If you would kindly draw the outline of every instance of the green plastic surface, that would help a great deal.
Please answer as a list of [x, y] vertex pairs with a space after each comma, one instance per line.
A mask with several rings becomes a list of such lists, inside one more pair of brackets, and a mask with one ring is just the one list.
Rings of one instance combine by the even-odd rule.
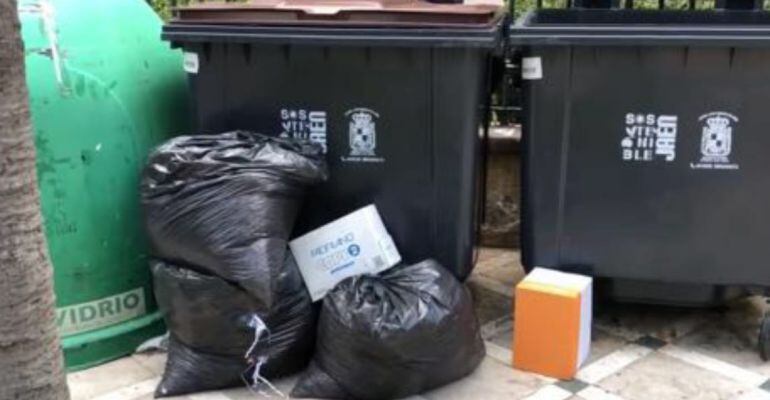
[[68, 370], [77, 370], [131, 353], [143, 341], [164, 331], [152, 293], [151, 276], [147, 261], [147, 247], [142, 228], [138, 192], [139, 176], [148, 152], [155, 145], [174, 134], [187, 133], [187, 91], [180, 53], [169, 49], [160, 39], [161, 22], [144, 0], [52, 0], [40, 1], [20, 0], [19, 10], [26, 53], [27, 78], [37, 148], [39, 184], [47, 238], [54, 269], [58, 319]]

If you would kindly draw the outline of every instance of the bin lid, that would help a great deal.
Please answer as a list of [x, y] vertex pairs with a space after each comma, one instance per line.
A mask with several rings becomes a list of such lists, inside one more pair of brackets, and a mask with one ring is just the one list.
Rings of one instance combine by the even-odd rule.
[[526, 13], [509, 31], [509, 45], [573, 46], [579, 45], [596, 46], [622, 45], [627, 46], [653, 46], [670, 45], [677, 46], [762, 47], [770, 46], [770, 13], [754, 11], [727, 11], [723, 10], [705, 11], [651, 10], [612, 10], [545, 9]]
[[173, 9], [174, 17], [163, 29], [162, 38], [171, 42], [173, 46], [192, 42], [205, 43], [212, 42], [280, 44], [425, 47], [465, 47], [489, 49], [500, 49], [502, 45], [502, 28], [506, 13], [501, 0], [470, 0], [476, 4], [438, 4], [420, 0], [252, 0], [246, 3], [199, 3]]
[[245, 3], [219, 2], [205, 2], [174, 8], [172, 23], [239, 24], [356, 27], [368, 26], [401, 27], [470, 27], [489, 26], [494, 24], [504, 12], [503, 4], [495, 1], [471, 4], [452, 4], [432, 3], [422, 0], [252, 0]]

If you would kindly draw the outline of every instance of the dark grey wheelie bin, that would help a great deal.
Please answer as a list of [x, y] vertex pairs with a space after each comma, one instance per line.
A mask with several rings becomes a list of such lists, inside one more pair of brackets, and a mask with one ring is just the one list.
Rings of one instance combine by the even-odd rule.
[[[510, 29], [510, 45], [519, 47], [522, 55], [522, 82], [524, 95], [523, 148], [522, 250], [525, 267], [543, 266], [580, 271], [601, 278], [605, 292], [616, 299], [644, 302], [704, 306], [749, 293], [767, 294], [770, 283], [770, 111], [770, 14], [756, 11], [690, 11], [594, 10], [539, 10], [524, 17]], [[767, 357], [770, 322], [763, 323], [761, 346]]]
[[185, 63], [193, 93], [196, 132], [211, 133], [246, 128], [266, 134], [303, 138], [321, 143], [326, 149], [331, 179], [309, 195], [297, 234], [317, 227], [369, 203], [375, 203], [406, 262], [415, 262], [428, 257], [435, 258], [462, 280], [471, 272], [476, 235], [480, 144], [479, 129], [489, 94], [489, 68], [492, 55], [502, 49], [504, 10], [496, 7], [429, 3], [418, 1], [389, 0], [373, 1], [282, 1], [260, 0], [247, 3], [201, 4], [177, 9], [175, 18], [163, 28], [162, 37], [185, 52]]

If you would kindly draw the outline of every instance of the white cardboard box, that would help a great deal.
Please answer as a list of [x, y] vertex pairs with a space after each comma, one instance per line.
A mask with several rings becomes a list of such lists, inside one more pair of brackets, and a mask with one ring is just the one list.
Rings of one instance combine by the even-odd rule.
[[390, 268], [401, 261], [401, 257], [391, 237], [388, 233], [375, 206], [369, 205], [293, 240], [289, 244], [313, 301], [321, 300], [339, 281], [351, 276], [368, 273], [375, 274]]

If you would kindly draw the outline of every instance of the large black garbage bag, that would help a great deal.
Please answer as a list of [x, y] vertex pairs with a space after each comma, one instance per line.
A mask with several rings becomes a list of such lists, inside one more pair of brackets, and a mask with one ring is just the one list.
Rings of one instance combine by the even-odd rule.
[[444, 385], [471, 373], [483, 359], [485, 350], [469, 291], [440, 265], [431, 259], [411, 266], [398, 266], [377, 276], [367, 275], [352, 277], [341, 282], [324, 297], [319, 323], [315, 354], [310, 367], [300, 378], [291, 395], [299, 397], [376, 400], [402, 398]]
[[197, 351], [181, 343], [171, 334], [168, 345], [168, 357], [162, 378], [155, 391], [155, 398], [170, 396], [174, 396], [202, 391], [221, 389], [245, 384], [240, 375], [248, 368], [245, 358], [241, 357], [210, 354]]
[[170, 333], [168, 359], [163, 378], [156, 391], [156, 396], [169, 396], [228, 387], [245, 384], [241, 375], [252, 365], [245, 356], [255, 340], [255, 330], [251, 323], [256, 314], [269, 329], [269, 333], [262, 335], [253, 354], [257, 357], [265, 357], [266, 362], [261, 369], [261, 376], [270, 379], [294, 373], [305, 367], [312, 353], [315, 337], [316, 313], [293, 258], [289, 253], [282, 268], [276, 271], [273, 308], [266, 314], [258, 311], [260, 305], [250, 294], [234, 284], [215, 276], [203, 274], [160, 261], [152, 261], [156, 298]]
[[246, 131], [237, 131], [222, 134], [177, 137], [158, 147], [150, 156], [142, 177], [141, 192], [146, 228], [156, 257], [192, 266], [237, 284], [253, 295], [264, 309], [269, 309], [272, 301], [271, 272], [282, 267], [287, 241], [294, 225], [305, 188], [326, 179], [326, 169], [319, 146], [287, 139], [274, 138]]

